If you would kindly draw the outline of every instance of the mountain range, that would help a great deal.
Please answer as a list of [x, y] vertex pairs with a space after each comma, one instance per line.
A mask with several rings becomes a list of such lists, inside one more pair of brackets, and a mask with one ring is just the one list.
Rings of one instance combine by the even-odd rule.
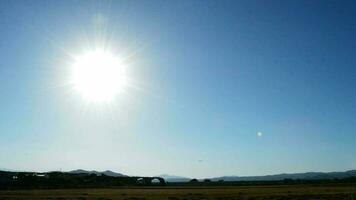
[[308, 180], [329, 179], [343, 178], [352, 177], [356, 177], [356, 170], [348, 170], [350, 171], [340, 172], [314, 172], [300, 173], [280, 174], [261, 176], [229, 176], [215, 177], [210, 179], [213, 181], [223, 180], [226, 181], [274, 181], [288, 179], [292, 179], [296, 180], [297, 179]]
[[[351, 170], [343, 172], [317, 172], [295, 173], [287, 173], [271, 175], [259, 176], [225, 176], [208, 178], [212, 181], [222, 181], [220, 180], [227, 181], [275, 181], [287, 179], [291, 179], [298, 180], [296, 179], [307, 180], [330, 179], [338, 179], [350, 177], [356, 177], [356, 170]], [[108, 170], [104, 171], [94, 171], [96, 170], [89, 171], [81, 169], [76, 169], [78, 170], [73, 170], [66, 173], [77, 174], [90, 174], [103, 175], [115, 177], [124, 177], [128, 175], [126, 175]], [[191, 180], [191, 178], [187, 177], [171, 175], [167, 174], [161, 174], [156, 177], [162, 177], [168, 182], [187, 182]], [[15, 170], [6, 169], [4, 168], [0, 168], [0, 171], [11, 171], [15, 172]], [[199, 180], [204, 180], [203, 178]]]
[[[222, 181], [220, 180], [227, 181], [275, 181], [287, 179], [291, 179], [298, 180], [296, 179], [307, 180], [330, 179], [338, 179], [350, 177], [356, 177], [356, 170], [348, 170], [350, 171], [340, 172], [317, 172], [295, 173], [287, 173], [271, 175], [259, 176], [225, 176], [209, 178], [212, 181]], [[163, 178], [168, 182], [188, 182], [192, 178], [171, 175], [163, 174], [158, 176]], [[205, 179], [200, 179], [201, 182]]]
[[100, 172], [101, 171], [94, 171], [96, 170], [89, 171], [81, 169], [76, 169], [78, 170], [73, 170], [68, 172], [68, 173], [75, 174], [90, 174], [103, 175], [115, 177], [122, 177], [126, 176], [126, 175], [119, 173], [108, 170]]

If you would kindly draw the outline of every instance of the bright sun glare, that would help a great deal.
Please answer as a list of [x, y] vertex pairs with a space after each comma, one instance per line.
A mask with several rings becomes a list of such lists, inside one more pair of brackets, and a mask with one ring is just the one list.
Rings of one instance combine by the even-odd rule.
[[86, 99], [90, 101], [99, 102], [106, 102], [111, 100], [119, 93], [123, 90], [126, 84], [127, 80], [125, 72], [125, 67], [118, 57], [107, 51], [100, 49], [95, 49], [97, 50], [90, 51], [80, 56], [76, 57], [73, 65], [72, 72], [71, 82], [76, 90]]

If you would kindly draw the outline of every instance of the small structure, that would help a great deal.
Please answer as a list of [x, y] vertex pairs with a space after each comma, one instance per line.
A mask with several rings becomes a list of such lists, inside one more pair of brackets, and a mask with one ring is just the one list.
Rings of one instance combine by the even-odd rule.
[[140, 185], [153, 185], [151, 184], [165, 185], [166, 183], [164, 179], [160, 177], [135, 177], [136, 179], [136, 183]]

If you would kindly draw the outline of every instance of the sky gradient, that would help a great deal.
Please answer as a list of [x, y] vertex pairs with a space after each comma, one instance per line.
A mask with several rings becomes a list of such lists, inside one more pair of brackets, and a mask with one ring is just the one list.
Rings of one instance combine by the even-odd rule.
[[[21, 170], [33, 170], [37, 171], [85, 169], [102, 170], [108, 169], [130, 175], [156, 175], [165, 173], [193, 177], [208, 177], [226, 175], [259, 175], [289, 172], [322, 171], [337, 171], [356, 169], [356, 42], [356, 1], [295, 1], [252, 1], [243, 1], [0, 1], [0, 167]], [[112, 102], [107, 104], [87, 103], [67, 85], [73, 55], [98, 46], [107, 48], [117, 55], [127, 56], [128, 74], [131, 85]]]

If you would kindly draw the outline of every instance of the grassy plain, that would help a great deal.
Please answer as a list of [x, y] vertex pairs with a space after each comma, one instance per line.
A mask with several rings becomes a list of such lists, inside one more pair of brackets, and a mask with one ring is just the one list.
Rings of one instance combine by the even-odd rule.
[[183, 186], [175, 187], [168, 186], [162, 187], [140, 187], [118, 188], [94, 189], [61, 189], [39, 190], [0, 190], [0, 199], [46, 199], [67, 200], [71, 199], [82, 200], [107, 200], [111, 199], [124, 200], [285, 200], [334, 200], [356, 200], [356, 186], [348, 185], [290, 185], [292, 186], [285, 185], [281, 186], [217, 186], [197, 187], [192, 186], [184, 187]]

